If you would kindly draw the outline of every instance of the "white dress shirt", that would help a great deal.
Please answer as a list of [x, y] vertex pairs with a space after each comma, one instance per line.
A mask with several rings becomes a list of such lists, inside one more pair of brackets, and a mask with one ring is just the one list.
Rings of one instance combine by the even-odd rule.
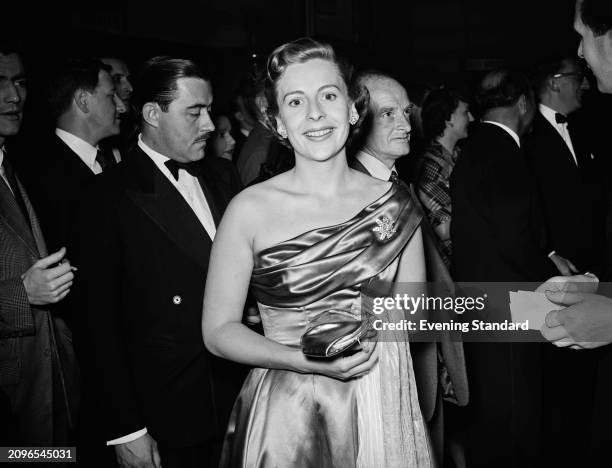
[[514, 140], [520, 149], [520, 139], [517, 133], [507, 126], [501, 123], [495, 121], [485, 120], [487, 121], [483, 121], [483, 123], [487, 123], [495, 125], [501, 128], [507, 132]]
[[216, 233], [216, 228], [212, 214], [202, 189], [197, 178], [190, 174], [185, 169], [179, 169], [179, 177], [177, 181], [164, 163], [170, 159], [147, 146], [142, 140], [141, 135], [138, 136], [138, 145], [152, 160], [158, 168], [179, 192], [191, 208], [208, 234], [213, 241]]
[[390, 169], [382, 162], [375, 157], [367, 153], [361, 151], [356, 155], [356, 159], [364, 166], [371, 176], [381, 180], [388, 181], [393, 171], [397, 174], [397, 172], [395, 165]]
[[[94, 174], [98, 174], [102, 173], [102, 168], [96, 160], [98, 149], [80, 138], [60, 128], [56, 128], [55, 133], [84, 163]], [[117, 150], [113, 148], [113, 154], [115, 158], [116, 162], [120, 162], [121, 158]]]
[[577, 157], [576, 156], [566, 122], [562, 123], [557, 123], [556, 120], [555, 115], [557, 112], [549, 107], [543, 104], [539, 104], [539, 111], [543, 116], [555, 129], [563, 139], [568, 147], [575, 161], [576, 165], [578, 165]]
[[6, 177], [4, 168], [3, 164], [4, 156], [4, 147], [0, 147], [0, 175], [13, 194], [14, 196], [14, 192], [13, 189], [8, 181]]

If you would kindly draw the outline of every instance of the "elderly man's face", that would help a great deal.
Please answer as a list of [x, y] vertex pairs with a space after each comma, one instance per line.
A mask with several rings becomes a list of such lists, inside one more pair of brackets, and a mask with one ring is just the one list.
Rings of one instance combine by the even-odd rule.
[[23, 110], [27, 92], [23, 64], [18, 54], [10, 54], [6, 55], [0, 54], [0, 145], [3, 144], [5, 138], [17, 134], [21, 126], [23, 115]]
[[582, 0], [577, 0], [575, 8], [574, 29], [581, 37], [580, 44], [578, 50], [578, 56], [584, 58], [596, 77], [599, 90], [605, 93], [612, 93], [612, 30], [608, 31], [604, 34], [599, 36], [594, 35], [593, 31], [582, 22], [580, 9], [581, 9]]
[[371, 131], [366, 140], [366, 149], [375, 156], [384, 161], [392, 161], [408, 153], [410, 149], [409, 143], [411, 127], [409, 122], [411, 106], [406, 90], [396, 81], [388, 78], [377, 78], [369, 80], [365, 83], [370, 95], [370, 104], [373, 117]]

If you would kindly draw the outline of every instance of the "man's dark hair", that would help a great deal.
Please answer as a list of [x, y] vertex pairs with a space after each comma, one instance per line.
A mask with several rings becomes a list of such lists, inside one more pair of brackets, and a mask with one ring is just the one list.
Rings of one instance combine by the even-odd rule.
[[0, 33], [0, 55], [6, 55], [15, 54], [20, 55], [23, 53], [24, 47], [24, 42], [19, 38], [10, 37], [5, 31], [4, 33]]
[[158, 104], [163, 112], [167, 111], [170, 104], [176, 97], [176, 92], [178, 88], [177, 81], [182, 78], [200, 78], [210, 83], [210, 80], [197, 63], [190, 60], [174, 58], [165, 56], [159, 56], [150, 59], [146, 62], [143, 69], [137, 78], [136, 82], [134, 96], [134, 102], [137, 108], [139, 115], [141, 115], [143, 106], [149, 102], [154, 102]]
[[591, 29], [595, 36], [600, 36], [605, 34], [612, 29], [612, 1], [608, 0], [584, 0], [579, 7], [582, 22], [590, 29]]
[[50, 113], [55, 120], [69, 108], [75, 92], [80, 89], [93, 92], [98, 85], [100, 71], [106, 71], [110, 73], [111, 68], [98, 60], [87, 58], [66, 59], [57, 65], [52, 72], [48, 83], [47, 96]]
[[468, 102], [457, 92], [447, 88], [441, 88], [430, 92], [423, 103], [422, 111], [421, 115], [424, 135], [427, 140], [432, 141], [443, 135], [446, 127], [446, 122], [450, 120], [452, 115], [459, 105], [460, 101]]
[[487, 73], [480, 84], [476, 97], [476, 101], [480, 111], [484, 112], [494, 108], [507, 107], [516, 104], [521, 95], [531, 96], [530, 82], [522, 72], [500, 69]]

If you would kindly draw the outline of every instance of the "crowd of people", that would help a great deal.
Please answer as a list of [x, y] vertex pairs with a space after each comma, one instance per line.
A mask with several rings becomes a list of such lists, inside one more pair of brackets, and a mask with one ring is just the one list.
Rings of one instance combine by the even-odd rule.
[[[609, 149], [593, 131], [591, 105], [601, 94], [612, 94], [612, 5], [606, 0], [577, 0], [574, 27], [581, 39], [577, 56], [548, 57], [530, 70], [498, 69], [485, 72], [474, 86], [409, 84], [382, 70], [356, 70], [326, 43], [305, 37], [272, 50], [261, 74], [242, 77], [230, 103], [217, 103], [209, 72], [193, 60], [164, 56], [148, 59], [134, 77], [121, 57], [84, 57], [60, 60], [46, 78], [49, 128], [35, 143], [13, 144], [21, 130], [27, 93], [23, 52], [16, 41], [0, 43], [0, 446], [77, 447], [77, 463], [85, 467], [408, 467], [571, 466], [602, 463], [612, 438], [607, 426], [612, 410], [607, 392], [612, 374], [612, 301], [604, 284], [611, 276]], [[396, 330], [381, 339], [369, 329], [349, 351], [316, 359], [301, 348], [304, 335], [316, 332], [324, 343], [331, 325], [366, 322], [368, 294], [390, 296], [408, 283], [425, 295], [428, 282], [453, 290], [461, 282], [535, 283], [558, 308], [547, 315], [540, 343], [463, 343], [460, 332], [441, 333], [432, 341], [411, 341], [411, 332]], [[402, 310], [391, 310], [380, 319], [389, 323], [402, 317]]]

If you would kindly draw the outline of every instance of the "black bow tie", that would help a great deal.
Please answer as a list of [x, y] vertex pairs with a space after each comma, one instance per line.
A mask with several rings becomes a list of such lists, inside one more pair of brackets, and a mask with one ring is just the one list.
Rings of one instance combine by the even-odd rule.
[[564, 115], [559, 113], [555, 113], [555, 117], [556, 123], [561, 124], [569, 122], [567, 116]]
[[171, 173], [178, 182], [179, 174], [179, 169], [183, 169], [196, 178], [199, 174], [199, 169], [198, 162], [181, 162], [171, 159], [170, 159], [164, 163]]

